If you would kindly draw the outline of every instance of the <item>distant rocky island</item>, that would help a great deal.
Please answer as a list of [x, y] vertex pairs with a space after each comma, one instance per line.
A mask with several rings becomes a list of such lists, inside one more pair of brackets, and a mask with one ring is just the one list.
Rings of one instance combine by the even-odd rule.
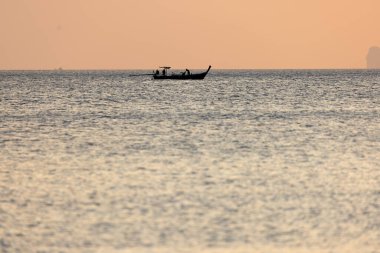
[[380, 69], [380, 47], [370, 47], [367, 56], [367, 68], [370, 69]]

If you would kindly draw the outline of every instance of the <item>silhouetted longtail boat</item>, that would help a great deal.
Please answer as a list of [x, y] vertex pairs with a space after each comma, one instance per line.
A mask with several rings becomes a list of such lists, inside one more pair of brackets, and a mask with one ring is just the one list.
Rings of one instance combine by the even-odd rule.
[[177, 74], [173, 73], [170, 75], [168, 75], [166, 74], [168, 69], [170, 69], [170, 67], [159, 67], [163, 69], [162, 73], [159, 73], [159, 71], [156, 71], [156, 74], [153, 75], [153, 78], [156, 79], [165, 79], [184, 80], [200, 80], [204, 79], [206, 75], [207, 75], [211, 68], [211, 64], [206, 71], [201, 73], [197, 73], [193, 74], [192, 72], [191, 74], [189, 70], [187, 70], [181, 74]]

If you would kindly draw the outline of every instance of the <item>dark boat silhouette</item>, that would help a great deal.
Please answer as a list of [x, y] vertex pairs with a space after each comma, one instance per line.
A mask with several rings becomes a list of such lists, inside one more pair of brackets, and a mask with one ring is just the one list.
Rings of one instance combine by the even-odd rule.
[[210, 70], [211, 68], [211, 64], [206, 71], [201, 73], [194, 73], [196, 74], [191, 73], [188, 70], [180, 74], [176, 74], [166, 75], [166, 71], [168, 69], [170, 69], [170, 67], [159, 67], [164, 69], [163, 72], [164, 74], [162, 74], [157, 71], [153, 76], [154, 79], [165, 79], [184, 80], [203, 80]]

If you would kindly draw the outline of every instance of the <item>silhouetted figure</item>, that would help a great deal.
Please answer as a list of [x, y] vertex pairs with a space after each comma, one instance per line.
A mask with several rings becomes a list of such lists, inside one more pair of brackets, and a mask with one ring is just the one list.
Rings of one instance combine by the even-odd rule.
[[156, 70], [155, 73], [155, 75], [159, 75], [159, 70]]
[[191, 74], [189, 70], [190, 69], [186, 69], [185, 71], [187, 75], [190, 75]]
[[163, 76], [166, 76], [166, 70], [165, 67], [162, 71]]

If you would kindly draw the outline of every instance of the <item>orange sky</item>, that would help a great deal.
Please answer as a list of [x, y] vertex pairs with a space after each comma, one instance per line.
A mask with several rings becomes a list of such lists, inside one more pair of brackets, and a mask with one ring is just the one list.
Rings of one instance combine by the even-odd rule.
[[65, 69], [152, 69], [160, 65], [169, 65], [174, 67], [205, 68], [210, 64], [217, 68], [250, 68], [254, 69], [293, 68], [364, 68], [366, 64], [366, 54], [370, 46], [380, 46], [380, 0], [207, 0], [194, 0], [190, 1], [176, 0], [0, 0], [0, 69], [53, 69], [61, 67]]

